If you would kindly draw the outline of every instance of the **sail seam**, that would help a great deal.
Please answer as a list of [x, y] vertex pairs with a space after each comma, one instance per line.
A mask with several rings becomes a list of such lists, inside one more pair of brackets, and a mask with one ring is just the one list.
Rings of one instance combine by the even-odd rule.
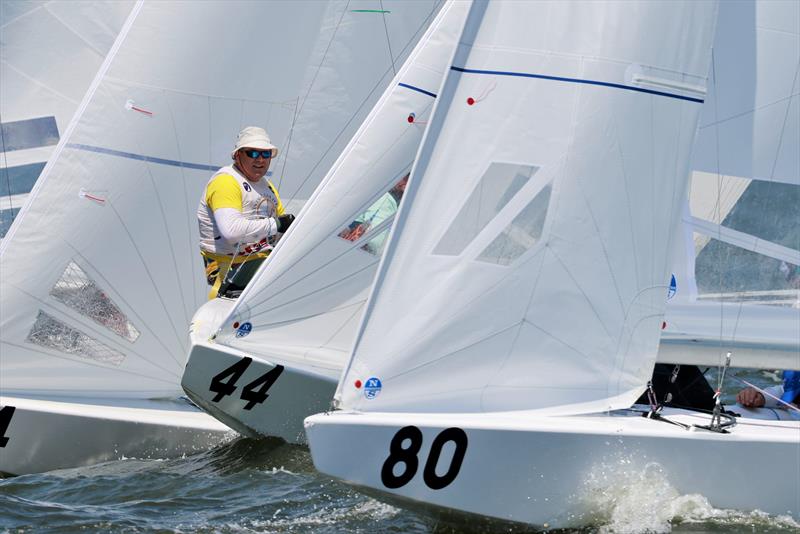
[[435, 98], [438, 96], [434, 93], [412, 85], [401, 82], [397, 85], [426, 95]]
[[704, 103], [703, 99], [692, 97], [661, 91], [630, 86], [611, 82], [607, 82], [596, 80], [553, 76], [541, 74], [507, 71], [500, 71], [471, 69], [454, 66], [450, 66], [451, 70], [463, 73], [474, 74], [504, 76], [531, 78], [587, 85], [592, 85], [632, 91], [699, 103]]
[[162, 158], [127, 152], [101, 147], [76, 143], [66, 143], [67, 148], [109, 155], [152, 163], [191, 169], [195, 170], [214, 171], [218, 170], [219, 166], [200, 164]]

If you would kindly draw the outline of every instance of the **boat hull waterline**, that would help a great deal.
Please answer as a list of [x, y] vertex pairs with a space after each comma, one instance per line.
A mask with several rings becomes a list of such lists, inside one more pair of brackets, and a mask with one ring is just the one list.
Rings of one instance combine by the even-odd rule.
[[[740, 418], [729, 434], [699, 430], [686, 430], [678, 426], [645, 418], [639, 413], [624, 411], [592, 416], [545, 416], [519, 412], [472, 414], [406, 414], [335, 412], [306, 418], [306, 429], [316, 469], [373, 493], [419, 505], [420, 510], [435, 507], [546, 528], [565, 528], [596, 523], [605, 511], [598, 508], [598, 496], [629, 480], [632, 474], [664, 478], [680, 494], [701, 494], [715, 507], [800, 517], [800, 487], [794, 474], [800, 474], [800, 421], [772, 421]], [[677, 411], [669, 418], [688, 424], [709, 424], [708, 415]]]
[[89, 465], [127, 458], [172, 458], [207, 450], [237, 436], [231, 430], [183, 400], [139, 400], [113, 399], [99, 400], [66, 399], [52, 400], [2, 396], [0, 401], [0, 473], [7, 475], [21, 475]]

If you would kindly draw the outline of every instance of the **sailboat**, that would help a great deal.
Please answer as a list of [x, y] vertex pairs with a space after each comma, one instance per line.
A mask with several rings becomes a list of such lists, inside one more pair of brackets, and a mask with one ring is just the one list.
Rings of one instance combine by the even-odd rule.
[[713, 66], [709, 74], [709, 92], [701, 114], [700, 125], [692, 159], [690, 183], [673, 254], [674, 289], [668, 303], [659, 352], [659, 362], [718, 366], [728, 349], [733, 351], [732, 366], [788, 369], [797, 366], [800, 349], [800, 300], [793, 270], [800, 264], [799, 189], [800, 181], [800, 158], [798, 154], [800, 115], [797, 110], [798, 21], [798, 7], [788, 2], [722, 2], [714, 45]]
[[[586, 481], [594, 472], [613, 466], [621, 472], [643, 472], [655, 466], [680, 493], [701, 493], [715, 506], [800, 516], [800, 488], [793, 473], [800, 473], [800, 422], [727, 417], [714, 419], [698, 412], [631, 409], [649, 380], [656, 360], [671, 275], [672, 237], [684, 212], [692, 147], [704, 97], [718, 7], [712, 2], [473, 3], [424, 137], [348, 363], [334, 396], [338, 411], [310, 416], [304, 424], [316, 469], [404, 506], [553, 528], [591, 525], [595, 511]], [[776, 18], [767, 6], [761, 24], [778, 24], [788, 53], [797, 53], [797, 30], [785, 32], [786, 19]], [[781, 110], [797, 113], [796, 84]], [[800, 369], [800, 357], [780, 360]], [[768, 349], [758, 367], [771, 367]]]
[[[197, 247], [196, 205], [210, 174], [227, 162], [236, 133], [247, 124], [261, 124], [282, 148], [271, 179], [280, 190], [290, 211], [301, 207], [393, 75], [394, 64], [403, 60], [438, 9], [437, 2], [422, 2], [393, 10], [378, 10], [380, 2], [277, 2], [255, 5], [248, 2], [204, 2], [201, 7], [182, 3], [137, 1], [131, 11], [35, 187], [0, 247], [0, 351], [0, 473], [22, 474], [134, 456], [167, 457], [207, 448], [233, 435], [227, 427], [203, 413], [182, 396], [179, 382], [188, 349], [190, 317], [206, 298], [205, 278]], [[230, 39], [218, 39], [220, 21], [239, 30]]]
[[[247, 291], [236, 301], [217, 300], [203, 307], [193, 320], [193, 343], [183, 380], [184, 389], [200, 406], [236, 430], [249, 435], [277, 435], [291, 441], [304, 440], [297, 418], [326, 405], [335, 379], [344, 366], [359, 323], [378, 260], [377, 255], [371, 259], [362, 251], [379, 249], [369, 242], [384, 243], [395, 217], [388, 217], [366, 234], [345, 229], [390, 195], [385, 176], [405, 176], [427, 122], [417, 106], [389, 95], [415, 92], [434, 98], [439, 82], [432, 79], [416, 80], [421, 63], [430, 72], [444, 72], [454, 44], [453, 30], [443, 31], [458, 15], [447, 5], [418, 47], [427, 49], [424, 60], [412, 54], [381, 101], [308, 204], [302, 218], [314, 223], [297, 223]], [[686, 198], [679, 231], [686, 240], [676, 239], [673, 254], [674, 287], [671, 291], [656, 361], [673, 364], [720, 364], [720, 324], [725, 347], [736, 350], [736, 365], [755, 365], [768, 352], [771, 366], [791, 367], [800, 342], [796, 313], [781, 307], [712, 303], [703, 295], [698, 298], [695, 265], [694, 231], [736, 243], [748, 240], [748, 249], [796, 264], [800, 261], [800, 252], [739, 231], [735, 237], [721, 222], [736, 205], [749, 180], [724, 177], [725, 183], [735, 182], [734, 194], [728, 186], [722, 202], [716, 188], [711, 188], [710, 162], [718, 161], [697, 149], [692, 159], [692, 199]], [[726, 87], [741, 87], [739, 59], [754, 54], [755, 40], [738, 40], [754, 18], [739, 4], [725, 7], [716, 44], [716, 75], [725, 81], [711, 91], [703, 105], [700, 145], [722, 147], [741, 154], [741, 124], [714, 118], [719, 114], [736, 117], [753, 107], [753, 94], [732, 93]], [[216, 391], [222, 381], [234, 388], [280, 371], [283, 383], [296, 370], [302, 374], [302, 387], [276, 385], [269, 394], [271, 400], [257, 407]], [[764, 179], [764, 173], [743, 169], [739, 159], [725, 165], [725, 172]], [[389, 132], [403, 132], [402, 143], [393, 143], [390, 153], [381, 143]], [[773, 82], [770, 70], [760, 69], [757, 85]], [[783, 55], [780, 64], [790, 70], [792, 62]], [[792, 173], [790, 168], [777, 174], [785, 181]], [[712, 134], [723, 138], [716, 143], [709, 139]]]
[[448, 3], [444, 5], [357, 132], [266, 262], [237, 300], [217, 299], [202, 307], [192, 320], [192, 345], [181, 383], [186, 393], [197, 405], [243, 435], [278, 437], [291, 442], [305, 442], [302, 419], [329, 406], [363, 312], [364, 303], [397, 208], [413, 160], [466, 13], [466, 4]]

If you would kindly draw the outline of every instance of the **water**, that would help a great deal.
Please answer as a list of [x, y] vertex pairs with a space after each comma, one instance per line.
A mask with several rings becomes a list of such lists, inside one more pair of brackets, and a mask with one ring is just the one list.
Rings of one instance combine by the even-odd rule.
[[[0, 480], [0, 532], [62, 533], [75, 532], [153, 532], [288, 533], [395, 532], [449, 534], [468, 531], [462, 526], [448, 525], [417, 513], [397, 508], [363, 495], [314, 471], [308, 448], [270, 439], [258, 440], [239, 438], [206, 452], [177, 459], [125, 459], [92, 466]], [[593, 491], [597, 519], [594, 527], [574, 532], [605, 533], [670, 532], [681, 533], [800, 532], [800, 524], [787, 517], [770, 517], [763, 514], [714, 509], [702, 495], [679, 495], [656, 466], [649, 466], [643, 473], [629, 473], [604, 465], [586, 483]], [[766, 386], [776, 381], [775, 373], [751, 372], [742, 377]], [[507, 526], [475, 526], [473, 532], [508, 532]], [[731, 400], [739, 386], [732, 384], [725, 395]]]

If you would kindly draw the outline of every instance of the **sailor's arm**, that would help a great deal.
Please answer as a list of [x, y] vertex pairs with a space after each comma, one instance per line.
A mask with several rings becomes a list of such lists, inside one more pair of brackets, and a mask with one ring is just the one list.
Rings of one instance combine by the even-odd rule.
[[272, 236], [276, 234], [278, 225], [274, 218], [253, 219], [248, 219], [243, 216], [241, 211], [234, 208], [219, 208], [213, 211], [215, 221], [218, 229], [223, 239], [230, 243], [246, 243], [257, 242], [266, 237]]

